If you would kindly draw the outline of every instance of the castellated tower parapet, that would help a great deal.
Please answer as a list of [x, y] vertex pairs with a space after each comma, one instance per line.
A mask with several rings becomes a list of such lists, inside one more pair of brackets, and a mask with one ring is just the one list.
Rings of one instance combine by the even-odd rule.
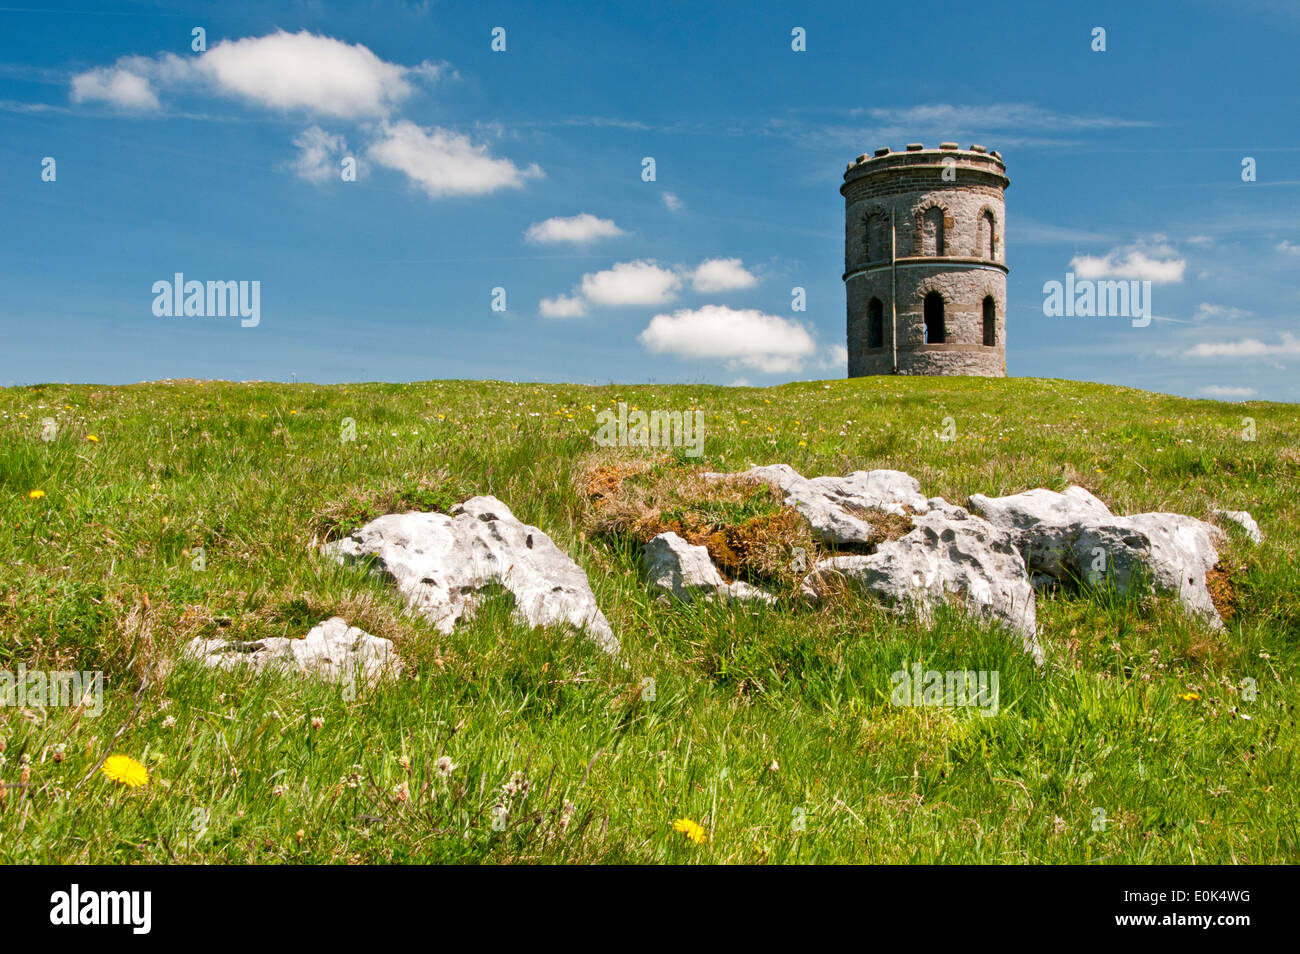
[[1004, 191], [1009, 184], [1002, 156], [977, 144], [964, 151], [951, 142], [930, 150], [915, 142], [900, 153], [883, 147], [848, 164], [841, 191], [846, 203], [845, 273], [847, 317], [848, 376], [894, 374], [1006, 376], [1006, 237]]

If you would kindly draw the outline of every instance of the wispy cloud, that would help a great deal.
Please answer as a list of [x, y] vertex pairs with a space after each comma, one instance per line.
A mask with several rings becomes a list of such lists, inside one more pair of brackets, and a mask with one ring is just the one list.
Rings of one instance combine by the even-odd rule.
[[760, 131], [766, 134], [824, 145], [856, 149], [886, 144], [897, 148], [908, 141], [921, 141], [936, 147], [940, 141], [955, 139], [982, 142], [990, 148], [1076, 145], [1079, 134], [1155, 126], [1147, 120], [1094, 114], [1066, 113], [1023, 102], [1003, 102], [986, 104], [933, 103], [903, 107], [868, 107], [846, 111], [846, 120], [817, 123], [796, 115], [769, 120]]
[[1300, 355], [1300, 338], [1289, 332], [1282, 332], [1278, 343], [1267, 343], [1256, 338], [1244, 338], [1232, 341], [1210, 342], [1202, 342], [1184, 351], [1183, 356], [1197, 358], [1223, 357], [1230, 358], [1270, 358], [1287, 357]]
[[1199, 389], [1200, 394], [1209, 397], [1227, 399], [1243, 399], [1257, 394], [1256, 389], [1249, 387], [1210, 385]]
[[346, 141], [343, 136], [329, 133], [317, 126], [312, 126], [300, 133], [293, 141], [298, 150], [298, 157], [290, 164], [293, 170], [301, 179], [318, 184], [340, 177], [340, 161], [346, 151]]

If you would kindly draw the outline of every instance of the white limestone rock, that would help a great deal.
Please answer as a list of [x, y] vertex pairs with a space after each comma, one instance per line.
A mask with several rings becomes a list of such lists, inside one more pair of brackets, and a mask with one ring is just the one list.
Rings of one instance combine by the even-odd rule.
[[340, 561], [375, 557], [377, 569], [394, 578], [410, 609], [421, 613], [449, 634], [459, 620], [473, 611], [485, 588], [498, 584], [513, 594], [516, 613], [531, 626], [566, 624], [582, 630], [610, 654], [618, 653], [618, 642], [597, 604], [584, 571], [541, 530], [517, 520], [506, 505], [492, 496], [475, 496], [454, 507], [450, 514], [411, 512], [381, 516], [353, 532], [349, 537], [324, 546], [324, 551]]
[[1223, 535], [1219, 528], [1191, 517], [1169, 513], [1147, 513], [1124, 517], [1113, 514], [1107, 506], [1084, 488], [1071, 485], [1063, 494], [1041, 488], [1003, 497], [971, 496], [971, 508], [996, 526], [1011, 532], [1031, 573], [1039, 580], [1057, 582], [1083, 578], [1095, 583], [1108, 578], [1119, 593], [1127, 593], [1141, 580], [1149, 577], [1156, 590], [1176, 596], [1184, 606], [1218, 629], [1223, 625], [1206, 586], [1206, 575], [1220, 560], [1215, 544]]
[[360, 681], [371, 685], [383, 678], [395, 676], [400, 670], [402, 663], [389, 640], [374, 636], [356, 627], [351, 627], [341, 617], [333, 617], [314, 627], [301, 639], [276, 637], [246, 642], [217, 638], [194, 638], [187, 645], [183, 655], [200, 661], [206, 666], [230, 671], [246, 667], [258, 672], [270, 669], [302, 673], [335, 682]]
[[1212, 512], [1216, 518], [1229, 521], [1238, 525], [1245, 531], [1252, 543], [1259, 544], [1263, 539], [1262, 533], [1256, 521], [1248, 511], [1227, 510], [1220, 509]]
[[753, 600], [774, 604], [776, 597], [742, 581], [727, 583], [710, 557], [705, 546], [691, 544], [674, 532], [669, 531], [653, 538], [644, 546], [643, 557], [648, 582], [653, 587], [688, 603], [699, 594], [708, 599], [715, 596], [733, 600]]
[[1001, 623], [1020, 635], [1023, 648], [1040, 664], [1044, 656], [1037, 638], [1036, 597], [1021, 557], [1009, 533], [937, 497], [926, 514], [913, 515], [914, 529], [896, 540], [881, 542], [873, 554], [838, 556], [819, 562], [814, 573], [841, 575], [891, 605], [912, 610], [928, 621], [935, 605], [957, 599], [968, 612]]
[[872, 527], [867, 511], [876, 510], [904, 516], [909, 508], [919, 513], [928, 510], [927, 499], [920, 494], [918, 482], [908, 474], [892, 470], [856, 471], [845, 477], [827, 477], [805, 478], [787, 464], [756, 467], [734, 474], [705, 474], [709, 479], [738, 478], [760, 481], [776, 487], [784, 496], [783, 502], [797, 511], [807, 520], [814, 535], [820, 542], [832, 545], [870, 544], [884, 536]]

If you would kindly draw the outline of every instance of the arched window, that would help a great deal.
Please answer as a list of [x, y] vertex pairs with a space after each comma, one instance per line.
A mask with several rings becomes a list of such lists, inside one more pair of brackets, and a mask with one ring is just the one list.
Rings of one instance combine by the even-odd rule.
[[945, 255], [944, 212], [942, 208], [932, 207], [925, 210], [922, 219], [922, 254], [929, 256], [940, 256]]
[[996, 334], [996, 302], [992, 296], [986, 296], [983, 301], [983, 344], [988, 347], [997, 345]]
[[864, 236], [864, 251], [865, 261], [870, 262], [882, 261], [888, 259], [890, 252], [890, 239], [889, 220], [883, 213], [878, 212], [868, 215]]
[[980, 215], [978, 245], [979, 256], [987, 260], [996, 261], [997, 257], [997, 245], [996, 224], [993, 212], [986, 210]]
[[869, 303], [867, 329], [867, 348], [874, 349], [884, 347], [883, 320], [883, 304], [880, 299], [873, 297]]
[[944, 318], [944, 300], [938, 292], [931, 292], [925, 296], [923, 307], [925, 330], [925, 343], [930, 344], [943, 343], [945, 339]]

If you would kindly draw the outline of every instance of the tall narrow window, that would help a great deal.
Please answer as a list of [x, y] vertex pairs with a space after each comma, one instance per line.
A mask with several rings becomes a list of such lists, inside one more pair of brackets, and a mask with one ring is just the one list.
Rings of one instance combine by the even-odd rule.
[[997, 342], [996, 337], [996, 304], [993, 296], [986, 296], [983, 301], [983, 345], [988, 346], [995, 346]]
[[940, 256], [945, 255], [944, 212], [941, 208], [933, 207], [928, 209], [923, 213], [922, 224], [922, 254], [929, 256]]
[[925, 343], [930, 344], [943, 343], [945, 339], [944, 318], [944, 302], [942, 296], [937, 292], [930, 292], [924, 299], [923, 309], [925, 329]]
[[867, 347], [873, 349], [884, 347], [883, 322], [883, 304], [880, 299], [873, 297], [869, 303], [868, 314]]
[[991, 261], [997, 261], [997, 243], [995, 219], [991, 211], [986, 210], [981, 215], [979, 225], [980, 230], [979, 239], [979, 253], [981, 257]]

